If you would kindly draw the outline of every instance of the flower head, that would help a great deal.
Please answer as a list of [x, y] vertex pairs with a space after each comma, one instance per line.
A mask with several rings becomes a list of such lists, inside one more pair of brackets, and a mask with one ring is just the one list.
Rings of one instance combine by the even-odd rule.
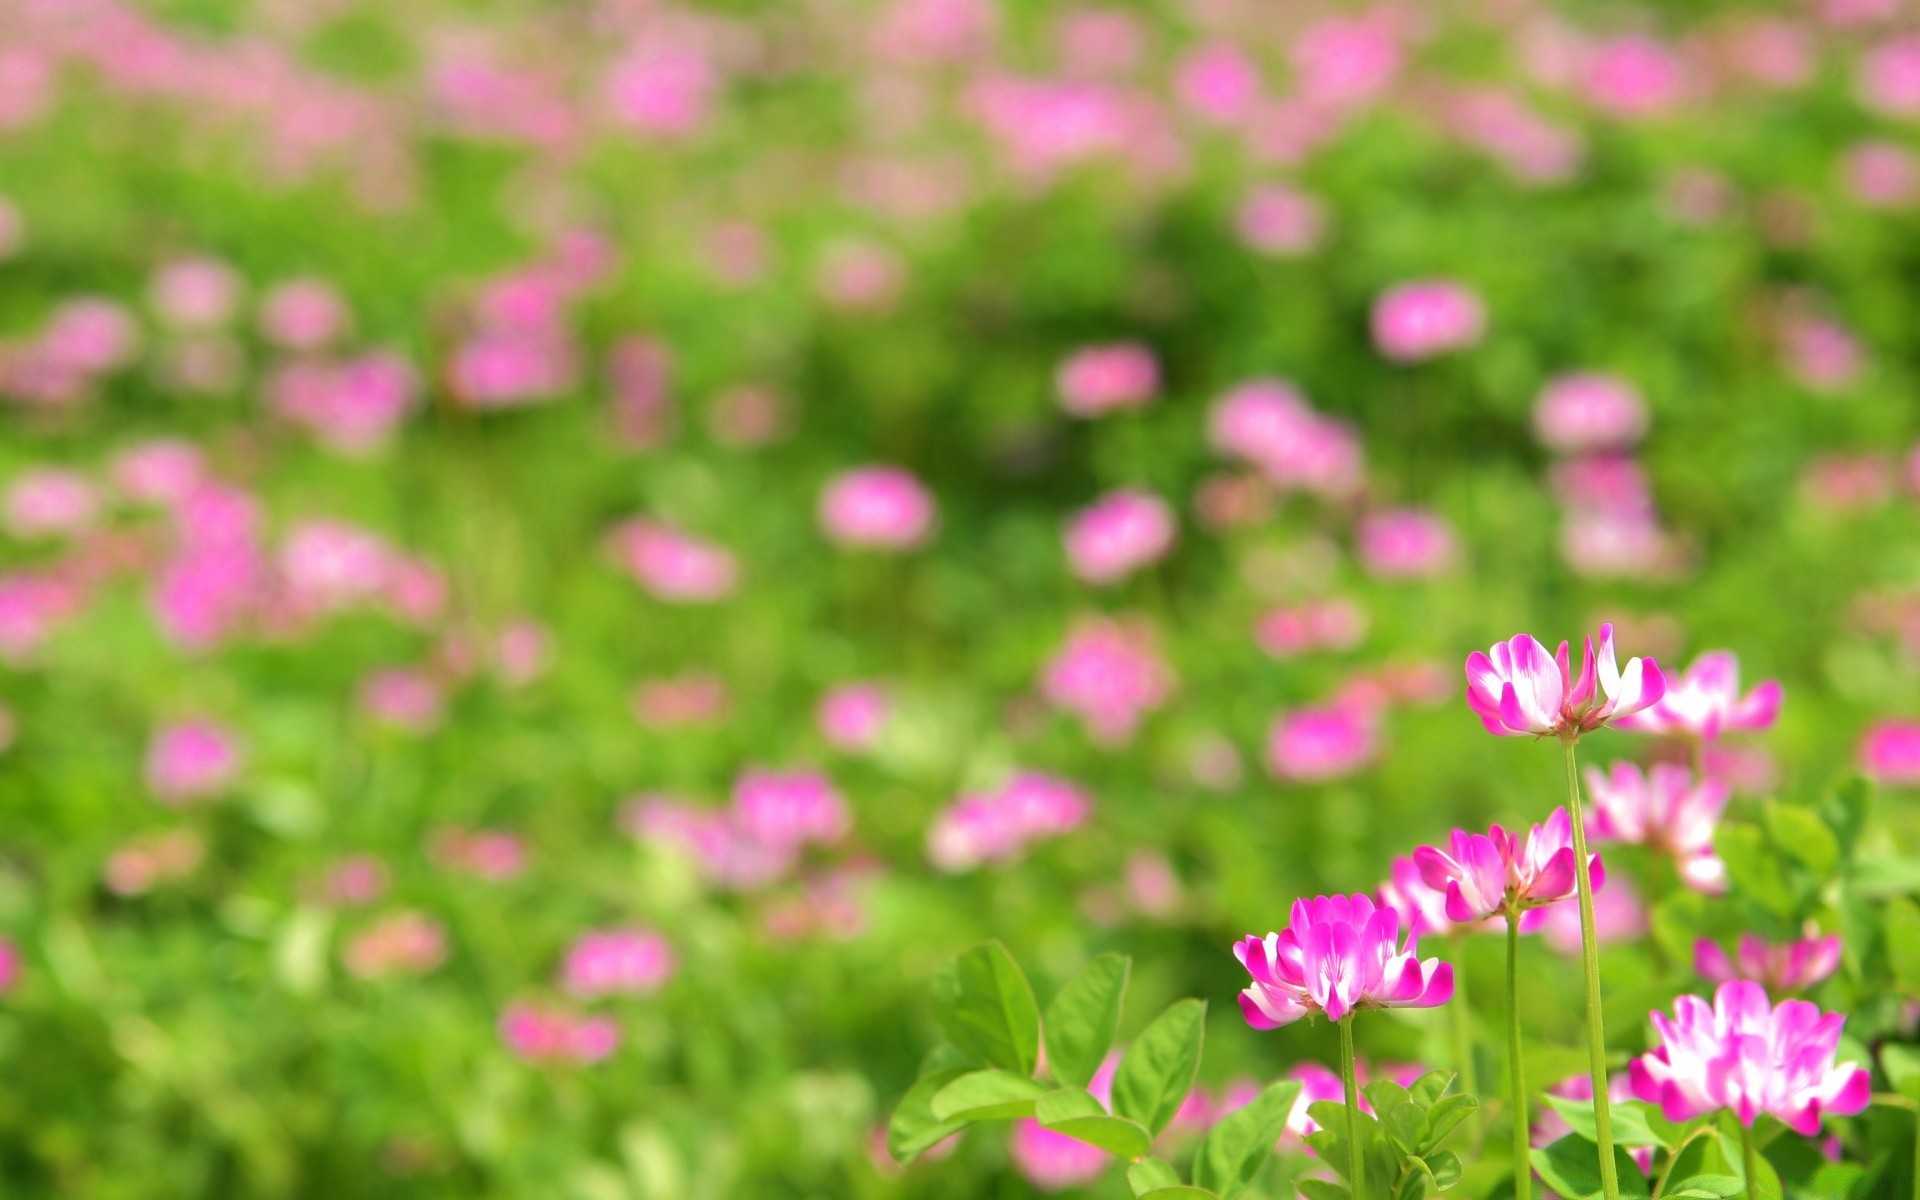
[[[1482, 920], [1500, 912], [1521, 912], [1562, 901], [1576, 892], [1576, 857], [1571, 836], [1571, 822], [1565, 807], [1556, 809], [1545, 824], [1531, 827], [1523, 842], [1496, 823], [1483, 835], [1454, 830], [1447, 850], [1424, 846], [1415, 851], [1414, 860], [1427, 887], [1446, 894], [1446, 918], [1460, 924]], [[1587, 868], [1592, 888], [1599, 889], [1605, 876], [1597, 853], [1589, 853]]]
[[1839, 936], [1808, 937], [1781, 943], [1770, 943], [1752, 934], [1743, 934], [1739, 941], [1736, 954], [1731, 958], [1721, 946], [1709, 939], [1700, 939], [1695, 946], [1695, 971], [1711, 982], [1720, 983], [1740, 979], [1755, 981], [1772, 991], [1785, 992], [1805, 991], [1832, 975], [1840, 965], [1842, 945]]
[[1310, 1015], [1323, 1014], [1336, 1022], [1360, 1007], [1435, 1007], [1452, 998], [1454, 973], [1450, 964], [1417, 958], [1417, 937], [1400, 944], [1401, 914], [1393, 908], [1378, 906], [1366, 895], [1335, 895], [1295, 901], [1287, 929], [1262, 938], [1250, 936], [1235, 944], [1234, 954], [1254, 980], [1240, 995], [1241, 1010], [1252, 1027], [1270, 1030]]
[[1701, 655], [1681, 676], [1670, 682], [1661, 698], [1653, 705], [1620, 721], [1620, 728], [1655, 734], [1679, 733], [1712, 742], [1723, 732], [1761, 731], [1771, 727], [1777, 719], [1783, 695], [1780, 683], [1770, 680], [1758, 684], [1744, 696], [1740, 695], [1738, 660], [1731, 652], [1715, 651]]
[[1681, 1122], [1714, 1110], [1728, 1109], [1749, 1128], [1761, 1113], [1771, 1114], [1802, 1135], [1817, 1134], [1824, 1114], [1849, 1115], [1865, 1109], [1871, 1092], [1868, 1072], [1854, 1063], [1836, 1064], [1834, 1060], [1845, 1016], [1823, 1013], [1812, 1003], [1793, 999], [1772, 1005], [1763, 986], [1752, 981], [1736, 980], [1720, 984], [1711, 1007], [1701, 996], [1679, 996], [1672, 1018], [1656, 1011], [1651, 1019], [1662, 1044], [1629, 1065], [1633, 1092], [1640, 1100], [1659, 1104], [1668, 1119]]
[[1576, 737], [1656, 704], [1666, 691], [1665, 679], [1654, 659], [1631, 658], [1623, 672], [1617, 665], [1611, 623], [1601, 625], [1598, 655], [1591, 639], [1586, 639], [1580, 674], [1573, 678], [1568, 643], [1562, 642], [1556, 654], [1549, 655], [1544, 646], [1530, 635], [1520, 634], [1491, 648], [1488, 653], [1472, 652], [1466, 661], [1467, 701], [1489, 732], [1500, 736], [1545, 735]]
[[1718, 894], [1725, 887], [1725, 866], [1713, 847], [1716, 825], [1730, 795], [1726, 782], [1710, 778], [1695, 781], [1687, 768], [1670, 764], [1654, 765], [1644, 772], [1636, 765], [1623, 762], [1614, 764], [1606, 774], [1590, 766], [1585, 774], [1594, 805], [1593, 836], [1598, 840], [1637, 843], [1671, 854], [1684, 881], [1695, 890]]

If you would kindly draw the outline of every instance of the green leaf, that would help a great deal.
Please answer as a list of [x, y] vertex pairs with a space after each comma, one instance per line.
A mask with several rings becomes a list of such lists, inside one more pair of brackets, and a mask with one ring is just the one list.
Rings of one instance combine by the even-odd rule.
[[1783, 917], [1792, 915], [1795, 901], [1778, 856], [1770, 851], [1760, 830], [1749, 825], [1727, 822], [1721, 825], [1715, 836], [1715, 849], [1726, 864], [1729, 880], [1739, 893], [1752, 899], [1770, 912]]
[[1217, 1200], [1214, 1193], [1198, 1188], [1182, 1185], [1157, 1189], [1142, 1196], [1139, 1200]]
[[1409, 1091], [1412, 1101], [1423, 1108], [1429, 1108], [1436, 1104], [1446, 1093], [1455, 1078], [1454, 1072], [1435, 1070], [1427, 1073], [1416, 1080]]
[[1105, 954], [1094, 959], [1072, 980], [1063, 987], [1046, 1010], [1043, 1027], [1048, 1066], [1055, 1079], [1063, 1085], [1086, 1088], [1113, 1043], [1121, 1013], [1130, 967], [1129, 959], [1115, 954]]
[[1896, 897], [1886, 904], [1884, 929], [1890, 965], [1898, 988], [1909, 995], [1920, 994], [1920, 907], [1907, 897]]
[[1835, 833], [1844, 855], [1851, 856], [1871, 814], [1874, 786], [1865, 777], [1856, 775], [1845, 780], [1836, 788], [1825, 810], [1826, 820]]
[[1113, 1089], [1114, 1113], [1138, 1122], [1156, 1135], [1165, 1128], [1190, 1091], [1201, 1059], [1206, 1003], [1195, 998], [1177, 1001], [1153, 1021], [1132, 1043], [1117, 1069]]
[[1361, 1152], [1367, 1163], [1370, 1178], [1381, 1179], [1388, 1177], [1377, 1162], [1381, 1156], [1395, 1157], [1381, 1135], [1379, 1123], [1367, 1113], [1352, 1114], [1342, 1101], [1320, 1101], [1309, 1106], [1308, 1113], [1321, 1128], [1304, 1140], [1323, 1162], [1345, 1178], [1349, 1156], [1347, 1150], [1350, 1122], [1361, 1146]]
[[1441, 1151], [1426, 1157], [1425, 1162], [1437, 1185], [1443, 1191], [1452, 1187], [1458, 1183], [1464, 1174], [1464, 1168], [1458, 1156], [1450, 1151]]
[[1461, 1094], [1444, 1097], [1433, 1104], [1426, 1114], [1424, 1131], [1418, 1151], [1424, 1154], [1440, 1145], [1449, 1134], [1479, 1108], [1479, 1102], [1474, 1096]]
[[[1595, 1143], [1577, 1134], [1569, 1134], [1546, 1147], [1533, 1150], [1531, 1157], [1535, 1170], [1552, 1190], [1565, 1200], [1594, 1200], [1602, 1196], [1598, 1149]], [[1614, 1155], [1621, 1196], [1645, 1200], [1649, 1195], [1648, 1183], [1624, 1148], [1616, 1145]]]
[[1734, 1175], [1704, 1174], [1669, 1182], [1662, 1194], [1663, 1200], [1720, 1200], [1741, 1195], [1745, 1188], [1743, 1181]]
[[1325, 1180], [1304, 1178], [1295, 1181], [1296, 1191], [1310, 1200], [1351, 1200], [1351, 1193], [1345, 1186]]
[[1020, 1075], [1031, 1075], [1036, 1065], [1039, 1045], [1039, 1013], [1031, 990], [1017, 963], [999, 941], [988, 941], [969, 949], [942, 968], [933, 979], [933, 1006], [936, 1019], [955, 1044], [977, 1058]]
[[1895, 1091], [1910, 1099], [1920, 1100], [1920, 1049], [1911, 1046], [1889, 1043], [1880, 1049], [1880, 1063]]
[[[1617, 1101], [1610, 1105], [1613, 1137], [1616, 1145], [1630, 1148], [1647, 1147], [1669, 1148], [1668, 1140], [1650, 1126], [1648, 1119], [1649, 1106], [1637, 1101]], [[1547, 1095], [1546, 1099], [1574, 1132], [1591, 1141], [1597, 1141], [1594, 1108], [1591, 1101]]]
[[932, 1097], [931, 1109], [934, 1116], [941, 1121], [971, 1122], [1032, 1116], [1035, 1101], [1050, 1089], [1028, 1078], [996, 1069], [988, 1069], [965, 1074], [947, 1085]]
[[1156, 1158], [1146, 1158], [1128, 1168], [1127, 1177], [1130, 1188], [1136, 1197], [1143, 1196], [1155, 1190], [1179, 1185], [1179, 1178], [1173, 1167], [1163, 1160]]
[[1044, 1127], [1097, 1147], [1126, 1160], [1142, 1158], [1151, 1147], [1152, 1136], [1147, 1129], [1136, 1122], [1108, 1114], [1092, 1096], [1078, 1089], [1059, 1089], [1040, 1098], [1035, 1107], [1035, 1116]]
[[1833, 831], [1811, 810], [1800, 806], [1769, 802], [1763, 810], [1763, 819], [1773, 844], [1788, 856], [1804, 864], [1819, 875], [1826, 875], [1833, 871], [1840, 858], [1840, 845]]
[[948, 1069], [923, 1076], [904, 1095], [890, 1118], [887, 1135], [888, 1151], [896, 1161], [907, 1165], [930, 1147], [963, 1127], [963, 1122], [944, 1121], [934, 1115], [931, 1105], [934, 1096], [955, 1080], [968, 1073], [962, 1069]]
[[1268, 1086], [1253, 1101], [1216, 1122], [1196, 1153], [1192, 1166], [1193, 1183], [1213, 1190], [1229, 1200], [1252, 1181], [1271, 1154], [1303, 1089], [1299, 1081], [1281, 1081]]

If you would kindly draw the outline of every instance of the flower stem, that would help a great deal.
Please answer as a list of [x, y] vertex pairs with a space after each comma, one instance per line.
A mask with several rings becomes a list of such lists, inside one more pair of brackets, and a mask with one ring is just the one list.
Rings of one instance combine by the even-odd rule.
[[1758, 1156], [1755, 1148], [1752, 1129], [1742, 1124], [1741, 1136], [1743, 1161], [1747, 1189], [1746, 1194], [1750, 1200], [1758, 1200], [1759, 1192]]
[[1338, 1022], [1340, 1034], [1340, 1055], [1345, 1101], [1348, 1112], [1347, 1144], [1350, 1193], [1356, 1200], [1364, 1200], [1364, 1158], [1361, 1145], [1361, 1131], [1352, 1029], [1353, 1013], [1349, 1013]]
[[1566, 737], [1563, 742], [1575, 860], [1575, 872], [1581, 929], [1581, 943], [1585, 982], [1588, 1034], [1599, 1169], [1604, 1200], [1619, 1200], [1620, 1195], [1614, 1153], [1600, 989], [1600, 977], [1589, 861], [1573, 737]]
[[1508, 1053], [1511, 1078], [1515, 1200], [1532, 1200], [1532, 1171], [1530, 1163], [1530, 1108], [1523, 1063], [1519, 1008], [1519, 990], [1517, 965], [1519, 941], [1519, 914], [1510, 910], [1507, 914], [1507, 947]]
[[[1479, 1091], [1474, 1058], [1470, 1008], [1466, 993], [1465, 939], [1457, 934], [1452, 937], [1455, 989], [1449, 1007], [1454, 1045], [1453, 1050], [1462, 1093], [1478, 1096]], [[1473, 1123], [1472, 1139], [1477, 1151], [1484, 1135], [1484, 1124], [1476, 1118]]]

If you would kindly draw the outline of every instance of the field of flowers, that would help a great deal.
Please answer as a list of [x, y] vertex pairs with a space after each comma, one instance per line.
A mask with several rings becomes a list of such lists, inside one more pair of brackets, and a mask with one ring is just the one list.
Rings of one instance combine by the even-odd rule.
[[1911, 0], [1430, 0], [0, 0], [0, 1194], [10, 1197], [644, 1200], [952, 1198], [1893, 1197], [1920, 1185], [1920, 11]]

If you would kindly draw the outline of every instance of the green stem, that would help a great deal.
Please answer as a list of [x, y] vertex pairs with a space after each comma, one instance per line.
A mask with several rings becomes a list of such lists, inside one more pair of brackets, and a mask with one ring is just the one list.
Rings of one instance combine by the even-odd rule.
[[[1466, 991], [1465, 939], [1456, 933], [1451, 939], [1455, 966], [1454, 977], [1454, 992], [1449, 1004], [1454, 1045], [1453, 1050], [1462, 1093], [1478, 1096], [1479, 1092], [1473, 1049], [1470, 1008]], [[1484, 1135], [1484, 1124], [1476, 1118], [1472, 1123], [1472, 1141], [1477, 1152]]]
[[1563, 739], [1572, 833], [1575, 853], [1575, 871], [1582, 938], [1581, 942], [1586, 994], [1587, 1022], [1599, 1169], [1604, 1200], [1619, 1200], [1620, 1194], [1614, 1155], [1599, 972], [1591, 882], [1573, 735]]
[[1755, 1148], [1752, 1129], [1742, 1124], [1741, 1135], [1743, 1162], [1747, 1189], [1746, 1193], [1750, 1200], [1757, 1200], [1759, 1193], [1758, 1157]]
[[1350, 1012], [1339, 1021], [1341, 1067], [1348, 1118], [1347, 1140], [1350, 1193], [1356, 1200], [1364, 1200], [1364, 1158], [1362, 1154], [1360, 1116], [1352, 1029], [1354, 1014]]
[[1512, 1117], [1514, 1157], [1514, 1200], [1532, 1200], [1532, 1171], [1530, 1161], [1530, 1105], [1525, 1080], [1519, 1007], [1518, 957], [1519, 941], [1519, 913], [1510, 910], [1507, 914], [1507, 950], [1508, 1052], [1512, 1089]]

